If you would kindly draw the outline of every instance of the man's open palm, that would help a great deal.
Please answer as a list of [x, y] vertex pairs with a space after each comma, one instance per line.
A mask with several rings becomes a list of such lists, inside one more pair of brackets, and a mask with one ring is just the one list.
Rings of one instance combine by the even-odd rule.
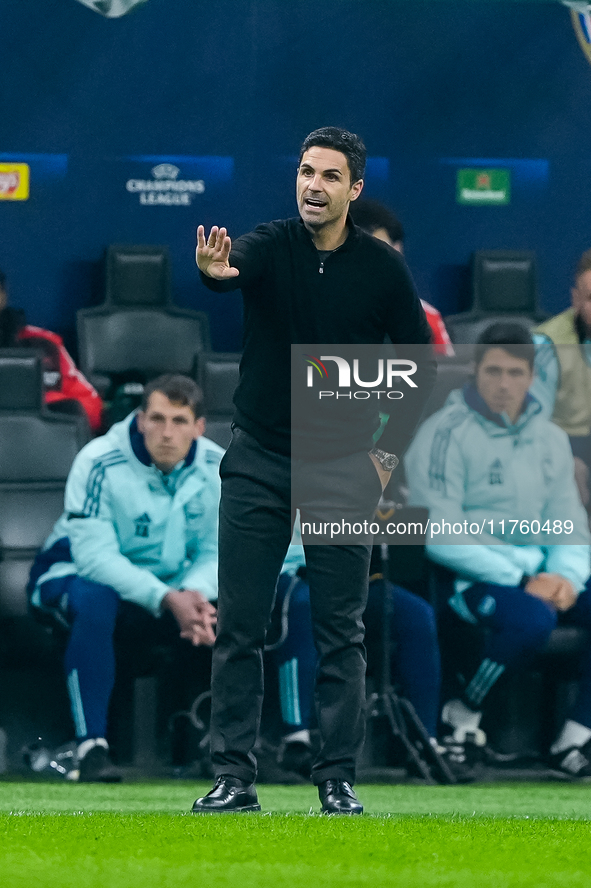
[[231, 240], [225, 228], [220, 228], [213, 226], [206, 240], [204, 226], [200, 225], [197, 230], [196, 262], [200, 270], [209, 277], [219, 280], [229, 279], [239, 275], [238, 269], [230, 266], [229, 257], [231, 246]]

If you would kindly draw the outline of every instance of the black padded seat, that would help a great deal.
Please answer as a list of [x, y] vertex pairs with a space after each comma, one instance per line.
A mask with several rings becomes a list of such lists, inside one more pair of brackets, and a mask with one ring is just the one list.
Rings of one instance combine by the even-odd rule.
[[206, 420], [205, 436], [226, 450], [231, 443], [232, 435], [231, 419], [221, 420]]
[[164, 306], [169, 304], [171, 299], [171, 274], [169, 248], [163, 245], [127, 244], [111, 244], [106, 250], [106, 275], [105, 302], [120, 306]]
[[225, 449], [229, 446], [232, 434], [231, 425], [234, 412], [233, 396], [239, 381], [240, 353], [206, 352], [199, 356], [197, 379], [204, 393], [204, 404], [206, 420], [206, 435]]
[[448, 316], [444, 320], [453, 344], [475, 343], [488, 327], [494, 322], [508, 322], [520, 324], [528, 331], [549, 315], [540, 309], [538, 288], [536, 255], [532, 250], [480, 250], [474, 252], [472, 258], [472, 303], [468, 311]]
[[17, 348], [0, 349], [0, 411], [38, 411], [43, 399], [43, 385], [42, 368], [37, 351], [33, 349]]
[[425, 419], [443, 407], [451, 391], [462, 388], [465, 382], [472, 378], [472, 365], [465, 363], [458, 363], [452, 358], [439, 361], [437, 368], [437, 375], [434, 387], [425, 406], [422, 417]]
[[107, 248], [105, 302], [99, 306], [77, 311], [77, 331], [80, 368], [103, 397], [112, 397], [117, 386], [130, 381], [144, 383], [163, 373], [181, 373], [194, 376], [198, 354], [210, 348], [209, 318], [206, 313], [177, 307], [171, 303], [171, 275], [168, 248], [164, 246], [114, 244]]
[[529, 332], [544, 318], [517, 314], [485, 314], [461, 313], [449, 316], [444, 319], [450, 338], [455, 345], [466, 345], [476, 343], [480, 337], [491, 325], [500, 322], [518, 324]]
[[203, 391], [206, 415], [211, 417], [216, 416], [227, 416], [232, 414], [234, 410], [233, 398], [239, 379], [240, 353], [205, 352], [199, 356], [197, 379]]
[[472, 259], [472, 305], [471, 310], [475, 313], [503, 314], [508, 313], [537, 317], [540, 313], [538, 290], [536, 254], [531, 250], [480, 250], [474, 252]]
[[0, 402], [0, 617], [24, 616], [27, 611], [26, 585], [31, 564], [38, 549], [42, 545], [62, 511], [66, 479], [75, 456], [90, 437], [87, 421], [75, 416], [52, 413], [44, 407], [43, 398], [41, 357], [36, 351], [0, 349], [0, 391], [5, 393]]
[[198, 354], [209, 347], [209, 328], [206, 313], [174, 308], [160, 309], [141, 308], [116, 310], [102, 306], [97, 308], [83, 309], [77, 313], [78, 339], [81, 370], [104, 396], [114, 376], [124, 376], [144, 382], [163, 373], [172, 372], [194, 375]]
[[87, 430], [77, 417], [71, 417], [65, 414], [55, 414], [48, 411], [38, 415], [27, 415], [0, 411], [0, 481], [18, 481], [24, 483], [35, 481], [64, 481], [75, 456], [80, 448], [89, 438]]

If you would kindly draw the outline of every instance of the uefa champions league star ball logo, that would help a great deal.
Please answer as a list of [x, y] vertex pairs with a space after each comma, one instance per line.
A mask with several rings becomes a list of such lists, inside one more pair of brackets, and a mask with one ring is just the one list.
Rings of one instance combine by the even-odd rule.
[[193, 180], [179, 179], [180, 168], [175, 165], [167, 162], [162, 162], [151, 169], [152, 179], [131, 178], [126, 183], [126, 191], [139, 194], [139, 202], [143, 205], [190, 206], [194, 196], [203, 193], [206, 188], [203, 179]]
[[104, 16], [114, 18], [124, 16], [133, 9], [147, 2], [147, 0], [77, 0], [84, 5]]

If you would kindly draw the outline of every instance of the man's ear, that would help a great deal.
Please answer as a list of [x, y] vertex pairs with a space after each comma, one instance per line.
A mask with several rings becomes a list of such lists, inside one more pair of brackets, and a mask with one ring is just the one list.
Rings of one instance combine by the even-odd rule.
[[362, 191], [364, 184], [364, 180], [361, 179], [352, 185], [351, 190], [351, 195], [350, 200], [353, 201], [357, 199], [360, 195]]
[[205, 433], [206, 421], [203, 416], [196, 420], [195, 425], [194, 438], [197, 439]]
[[143, 435], [145, 428], [145, 414], [143, 411], [139, 411], [136, 416], [138, 429]]

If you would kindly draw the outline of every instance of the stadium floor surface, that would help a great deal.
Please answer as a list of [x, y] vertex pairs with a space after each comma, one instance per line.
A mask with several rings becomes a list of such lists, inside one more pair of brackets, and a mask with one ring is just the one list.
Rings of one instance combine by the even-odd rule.
[[317, 817], [318, 803], [314, 787], [261, 786], [259, 795], [265, 814], [224, 817], [192, 816], [188, 812], [194, 798], [210, 787], [192, 782], [154, 782], [104, 786], [4, 780], [0, 782], [0, 882], [4, 888], [145, 888], [175, 888], [186, 885], [291, 888], [394, 885], [406, 888], [439, 886], [481, 888], [591, 886], [591, 785], [519, 783], [446, 787], [365, 785], [357, 787], [368, 816], [352, 818]]

